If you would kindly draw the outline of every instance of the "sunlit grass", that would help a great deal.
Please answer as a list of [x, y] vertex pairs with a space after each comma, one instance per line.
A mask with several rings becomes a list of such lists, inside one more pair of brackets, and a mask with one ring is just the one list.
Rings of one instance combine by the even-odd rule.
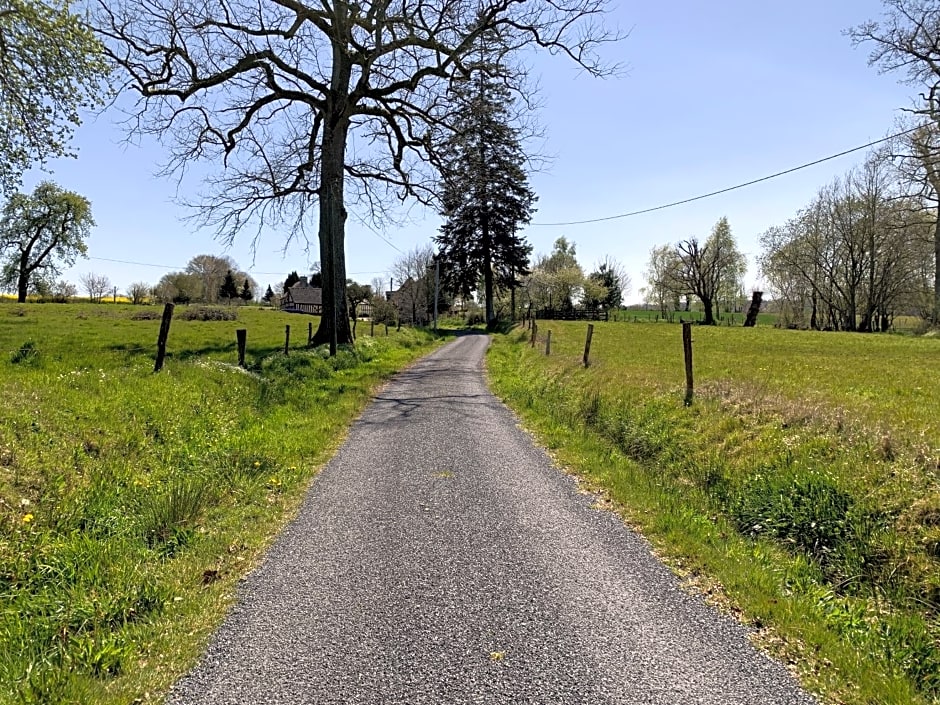
[[[0, 579], [0, 703], [119, 703], [160, 701], [170, 684], [194, 662], [230, 599], [235, 581], [249, 568], [298, 503], [311, 476], [341, 442], [346, 427], [368, 400], [373, 386], [435, 345], [432, 334], [406, 329], [376, 338], [361, 337], [356, 349], [343, 349], [332, 359], [322, 350], [305, 350], [309, 318], [242, 306], [235, 321], [172, 321], [164, 371], [152, 373], [159, 320], [130, 320], [143, 307], [1, 304], [0, 309]], [[248, 329], [247, 370], [236, 367], [235, 328]], [[285, 325], [292, 328], [290, 355], [283, 355]]]
[[[710, 594], [724, 594], [759, 630], [760, 639], [800, 669], [809, 686], [845, 703], [934, 702], [940, 697], [940, 391], [933, 381], [940, 366], [940, 340], [935, 338], [804, 332], [765, 328], [693, 327], [696, 395], [692, 407], [683, 406], [685, 381], [680, 326], [661, 323], [596, 323], [588, 370], [581, 365], [587, 324], [539, 321], [540, 343], [533, 349], [524, 330], [499, 338], [490, 353], [490, 372], [496, 389], [567, 463], [616, 501], [639, 528], [697, 584], [721, 583]], [[544, 337], [552, 330], [552, 357], [544, 356]]]

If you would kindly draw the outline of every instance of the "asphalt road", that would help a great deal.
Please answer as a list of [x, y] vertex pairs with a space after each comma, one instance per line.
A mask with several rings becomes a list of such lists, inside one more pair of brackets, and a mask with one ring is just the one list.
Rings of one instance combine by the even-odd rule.
[[277, 539], [262, 565], [242, 583], [238, 603], [213, 639], [204, 661], [172, 690], [170, 703], [311, 704], [619, 703], [626, 704], [814, 704], [786, 671], [748, 644], [745, 628], [682, 591], [676, 578], [652, 556], [647, 543], [612, 514], [596, 508], [517, 425], [517, 418], [488, 392], [482, 368], [487, 337], [472, 334], [447, 345], [391, 381], [352, 428], [346, 443], [314, 482], [299, 515]]

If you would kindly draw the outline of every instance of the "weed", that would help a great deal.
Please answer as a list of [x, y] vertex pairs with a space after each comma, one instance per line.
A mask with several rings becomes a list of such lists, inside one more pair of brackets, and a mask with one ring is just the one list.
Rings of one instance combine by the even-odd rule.
[[33, 341], [27, 341], [21, 345], [18, 349], [11, 353], [10, 360], [12, 364], [33, 364], [38, 362], [40, 353]]

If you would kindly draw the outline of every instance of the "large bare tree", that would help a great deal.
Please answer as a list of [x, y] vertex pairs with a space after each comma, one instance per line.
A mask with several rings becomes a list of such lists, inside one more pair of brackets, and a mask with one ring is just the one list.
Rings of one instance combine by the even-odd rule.
[[[316, 211], [325, 310], [313, 342], [352, 342], [345, 292], [345, 223], [349, 204], [358, 217], [381, 218], [394, 197], [434, 200], [433, 135], [447, 124], [444, 96], [452, 79], [467, 75], [467, 54], [481, 34], [496, 31], [511, 51], [533, 46], [568, 56], [591, 75], [607, 71], [598, 54], [599, 45], [618, 36], [603, 25], [609, 0], [335, 0], [331, 3], [306, 0], [99, 0], [96, 26], [112, 59], [125, 71], [129, 86], [140, 94], [135, 129], [170, 140], [173, 154], [166, 168], [174, 172], [203, 157], [220, 160], [225, 167], [198, 203], [201, 224], [215, 227], [221, 237], [231, 239], [246, 227], [286, 226], [293, 237], [303, 237], [312, 211]], [[353, 135], [356, 149], [347, 149]]]
[[[940, 4], [935, 0], [884, 0], [885, 12], [880, 21], [872, 20], [849, 30], [849, 35], [857, 46], [863, 44], [873, 47], [868, 62], [883, 72], [903, 72], [904, 82], [918, 89], [918, 99], [912, 112], [925, 116], [934, 123], [933, 127], [940, 130]], [[938, 161], [937, 142], [931, 139], [931, 130], [923, 132], [911, 142], [914, 152], [926, 167], [928, 178], [932, 168], [936, 178], [936, 165]], [[933, 323], [940, 323], [940, 220], [938, 220], [934, 236], [934, 284], [932, 313]], [[933, 188], [928, 181], [928, 188]]]

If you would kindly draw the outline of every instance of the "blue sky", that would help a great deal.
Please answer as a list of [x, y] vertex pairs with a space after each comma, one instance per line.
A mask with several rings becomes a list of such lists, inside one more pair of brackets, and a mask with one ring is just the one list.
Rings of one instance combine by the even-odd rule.
[[[538, 225], [603, 217], [663, 204], [757, 178], [883, 137], [892, 129], [897, 109], [908, 105], [915, 90], [867, 66], [867, 49], [854, 49], [842, 30], [881, 14], [879, 0], [793, 0], [767, 3], [739, 0], [705, 3], [679, 0], [671, 3], [624, 3], [608, 19], [630, 33], [624, 41], [607, 49], [606, 56], [627, 66], [622, 76], [601, 80], [587, 78], [560, 57], [538, 56], [535, 67], [541, 83], [541, 121], [547, 137], [543, 150], [555, 157], [547, 170], [532, 175], [531, 182], [539, 197], [539, 211], [525, 233], [536, 252], [548, 252], [556, 238], [563, 235], [576, 243], [580, 262], [587, 269], [607, 254], [621, 261], [633, 279], [632, 301], [636, 302], [650, 248], [694, 235], [705, 237], [719, 217], [727, 216], [740, 248], [751, 260], [746, 287], [760, 283], [754, 259], [759, 252], [758, 238], [764, 230], [787, 219], [810, 201], [817, 189], [864, 158], [861, 152], [758, 185], [688, 205], [621, 220], [561, 227]], [[52, 163], [53, 175], [29, 173], [23, 187], [30, 190], [39, 179], [48, 178], [89, 198], [97, 224], [88, 242], [90, 257], [64, 274], [72, 282], [88, 270], [107, 275], [120, 290], [137, 280], [155, 283], [167, 270], [182, 269], [192, 256], [205, 253], [230, 255], [263, 285], [280, 281], [289, 270], [307, 271], [318, 255], [295, 246], [284, 252], [284, 233], [264, 233], [253, 256], [250, 249], [251, 232], [227, 250], [207, 231], [198, 231], [183, 219], [188, 211], [176, 203], [177, 181], [155, 175], [166, 155], [158, 143], [128, 145], [116, 110], [87, 121], [74, 136], [80, 158]], [[367, 283], [375, 276], [385, 276], [398, 254], [430, 240], [439, 224], [437, 216], [412, 207], [408, 225], [382, 232], [389, 244], [351, 218], [347, 230], [347, 268], [353, 278]], [[198, 177], [184, 180], [178, 195], [189, 196], [198, 188]], [[220, 165], [210, 164], [197, 170], [210, 176]]]

